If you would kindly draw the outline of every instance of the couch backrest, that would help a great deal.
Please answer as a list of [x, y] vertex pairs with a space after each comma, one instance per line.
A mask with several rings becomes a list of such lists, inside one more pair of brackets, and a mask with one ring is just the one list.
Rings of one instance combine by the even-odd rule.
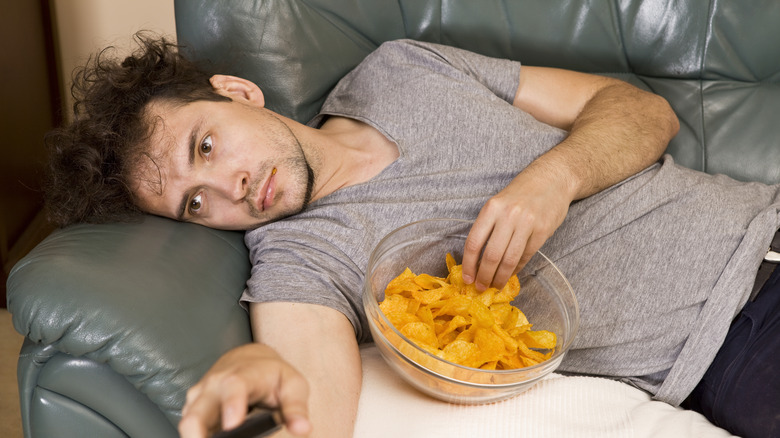
[[667, 97], [679, 116], [683, 128], [667, 149], [680, 164], [711, 173], [724, 173], [741, 180], [780, 182], [780, 30], [780, 2], [773, 0], [625, 0], [311, 0], [235, 0], [220, 2], [209, 0], [175, 0], [178, 39], [195, 59], [210, 61], [210, 71], [240, 75], [256, 82], [264, 91], [270, 108], [304, 123], [314, 115], [334, 83], [386, 39], [410, 38], [458, 46], [492, 56], [511, 58], [530, 65], [543, 65], [618, 76]]

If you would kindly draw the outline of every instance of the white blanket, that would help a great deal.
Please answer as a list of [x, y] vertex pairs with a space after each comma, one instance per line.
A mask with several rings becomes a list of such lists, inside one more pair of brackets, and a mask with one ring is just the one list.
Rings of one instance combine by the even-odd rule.
[[734, 436], [713, 425], [701, 414], [672, 407], [665, 403], [651, 400], [647, 393], [622, 383], [603, 378], [585, 377], [568, 377], [552, 374], [531, 389], [509, 400], [485, 405], [455, 405], [433, 399], [415, 390], [390, 369], [374, 345], [361, 348], [363, 364], [363, 385], [355, 432], [355, 438], [393, 438], [440, 437], [455, 438], [548, 437], [552, 438], [579, 437], [609, 438], [680, 437], [708, 438]]

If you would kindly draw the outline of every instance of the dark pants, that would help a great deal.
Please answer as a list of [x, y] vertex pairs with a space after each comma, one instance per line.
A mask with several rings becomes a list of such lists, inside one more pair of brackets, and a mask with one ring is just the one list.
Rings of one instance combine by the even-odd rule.
[[733, 323], [723, 344], [705, 375], [683, 406], [702, 413], [713, 423], [739, 436], [747, 438], [761, 438], [780, 437], [780, 266], [772, 274], [754, 301], [748, 303]]

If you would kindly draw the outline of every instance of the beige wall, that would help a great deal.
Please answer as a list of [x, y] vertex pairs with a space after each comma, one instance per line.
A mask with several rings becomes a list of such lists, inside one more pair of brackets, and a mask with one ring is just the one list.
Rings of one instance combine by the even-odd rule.
[[61, 77], [62, 90], [66, 95], [65, 107], [70, 111], [71, 103], [69, 94], [71, 73], [78, 66], [82, 64], [95, 52], [109, 45], [113, 45], [123, 53], [129, 51], [132, 46], [132, 35], [140, 30], [150, 30], [175, 39], [175, 26], [173, 0], [52, 0]]

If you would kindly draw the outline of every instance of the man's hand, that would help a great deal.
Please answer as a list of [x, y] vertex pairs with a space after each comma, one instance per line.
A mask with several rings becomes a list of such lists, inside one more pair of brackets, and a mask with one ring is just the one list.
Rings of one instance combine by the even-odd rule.
[[231, 429], [241, 424], [245, 419], [249, 405], [258, 404], [280, 411], [282, 420], [288, 432], [294, 435], [306, 435], [312, 430], [308, 418], [308, 384], [301, 374], [285, 361], [272, 349], [265, 345], [254, 343], [235, 348], [221, 357], [198, 383], [188, 391], [182, 419], [179, 425], [179, 431], [182, 438], [199, 437], [206, 437], [216, 429]]
[[501, 287], [526, 264], [560, 225], [566, 216], [571, 200], [565, 179], [553, 173], [551, 169], [542, 169], [542, 163], [535, 163], [515, 178], [508, 186], [493, 197], [484, 205], [474, 223], [465, 243], [463, 262], [463, 279], [468, 283], [475, 282], [478, 290], [483, 292], [488, 286]]

